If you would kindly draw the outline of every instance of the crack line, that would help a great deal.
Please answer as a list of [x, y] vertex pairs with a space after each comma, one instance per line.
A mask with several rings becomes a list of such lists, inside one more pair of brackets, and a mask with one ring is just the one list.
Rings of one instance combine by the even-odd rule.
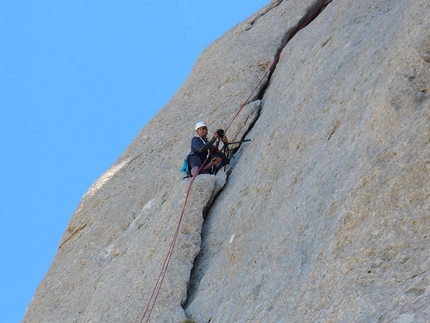
[[[275, 70], [281, 54], [283, 50], [291, 39], [301, 30], [310, 24], [333, 0], [322, 0], [317, 2], [309, 8], [307, 14], [302, 17], [294, 30], [290, 33], [291, 30], [287, 31], [276, 54], [275, 58], [267, 73], [263, 77], [259, 84], [257, 85], [256, 90], [261, 83], [267, 75], [266, 81], [261, 88], [256, 98], [262, 100], [269, 85], [270, 78]], [[201, 247], [199, 254], [196, 256], [193, 267], [190, 274], [190, 279], [188, 286], [187, 297], [182, 305], [185, 312], [188, 306], [194, 298], [199, 287], [200, 281], [203, 276], [197, 272], [197, 268], [204, 251]], [[222, 189], [213, 200], [211, 204], [208, 206], [204, 215], [204, 219], [206, 219], [209, 213], [211, 208], [215, 203], [218, 196], [222, 193], [223, 189]], [[253, 20], [253, 23], [270, 10], [279, 5], [283, 1], [277, 1], [273, 6]], [[246, 132], [247, 134], [257, 122], [263, 107], [260, 106], [257, 117], [253, 124], [249, 128]], [[255, 90], [254, 90], [245, 102], [242, 107], [248, 104]], [[201, 244], [202, 246], [204, 238], [202, 229]]]

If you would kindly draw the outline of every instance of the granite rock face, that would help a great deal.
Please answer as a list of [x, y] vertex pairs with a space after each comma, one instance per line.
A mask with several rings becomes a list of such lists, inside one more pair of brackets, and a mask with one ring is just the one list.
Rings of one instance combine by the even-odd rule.
[[[151, 322], [183, 322], [187, 317], [197, 322], [430, 322], [430, 31], [430, 3], [426, 0], [409, 1], [395, 0], [332, 1], [322, 10], [318, 10], [322, 1], [274, 1], [218, 39], [202, 53], [189, 77], [171, 100], [143, 129], [120, 158], [88, 191], [70, 220], [53, 263], [30, 304], [23, 322], [140, 322], [167, 254], [180, 217], [190, 180], [182, 178], [179, 169], [188, 150], [195, 121], [206, 120], [211, 129], [226, 128], [234, 118], [227, 134], [232, 142], [245, 136], [253, 141], [241, 145], [228, 173], [221, 171], [217, 176], [201, 175], [194, 180], [171, 261], [151, 317]], [[254, 89], [278, 53], [282, 53], [273, 73]], [[315, 20], [296, 32], [316, 12]], [[250, 94], [249, 103], [233, 118]]]

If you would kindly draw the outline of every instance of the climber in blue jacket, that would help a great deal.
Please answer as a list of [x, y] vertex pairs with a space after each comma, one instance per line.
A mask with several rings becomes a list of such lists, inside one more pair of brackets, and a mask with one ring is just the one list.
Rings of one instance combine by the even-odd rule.
[[195, 124], [195, 129], [197, 136], [193, 137], [191, 141], [191, 151], [188, 157], [188, 161], [191, 169], [191, 176], [197, 176], [199, 172], [198, 172], [203, 163], [205, 163], [200, 173], [214, 173], [214, 170], [220, 168], [226, 164], [227, 159], [224, 153], [220, 152], [214, 144], [219, 138], [224, 144], [228, 144], [228, 139], [221, 129], [215, 132], [211, 140], [207, 139], [208, 130], [207, 125], [203, 122], [199, 122]]

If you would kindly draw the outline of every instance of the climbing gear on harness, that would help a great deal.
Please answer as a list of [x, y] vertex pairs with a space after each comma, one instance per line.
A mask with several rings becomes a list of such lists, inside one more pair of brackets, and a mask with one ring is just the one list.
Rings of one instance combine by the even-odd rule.
[[[246, 139], [238, 141], [225, 143], [222, 149], [218, 151], [218, 148], [220, 141], [225, 134], [224, 129], [219, 129], [216, 131], [219, 137], [219, 138], [214, 146], [217, 151], [214, 149], [208, 152], [206, 160], [211, 160], [217, 157], [224, 157], [221, 162], [213, 165], [206, 171], [206, 173], [216, 175], [218, 171], [225, 167], [229, 164], [231, 159], [234, 158], [234, 153], [236, 148], [231, 150], [229, 147], [230, 145], [239, 144], [251, 141], [251, 139]], [[189, 161], [189, 157], [193, 155], [193, 152], [189, 152], [184, 159], [182, 166], [180, 170], [184, 175], [183, 179], [192, 177], [191, 166]], [[204, 138], [198, 137], [202, 140], [203, 144], [207, 144], [203, 139]]]
[[[203, 173], [210, 174], [215, 174], [221, 166], [217, 165], [221, 162], [225, 165], [229, 162], [222, 153], [222, 155], [218, 154], [218, 147], [220, 139], [224, 137], [224, 130], [218, 128], [217, 133], [219, 135], [214, 135], [218, 138], [213, 137], [210, 141], [206, 139], [205, 134], [200, 134], [194, 137], [192, 141], [192, 145], [191, 150], [185, 158], [182, 167], [180, 171], [186, 175], [183, 179], [191, 177], [198, 175], [197, 170], [202, 163], [204, 158], [206, 160], [203, 164]], [[207, 127], [203, 122], [199, 122], [194, 126], [200, 131], [202, 126]], [[201, 142], [203, 144], [199, 150], [193, 144], [196, 140]], [[222, 157], [216, 160], [214, 160], [218, 157]], [[209, 147], [213, 147], [210, 150]]]

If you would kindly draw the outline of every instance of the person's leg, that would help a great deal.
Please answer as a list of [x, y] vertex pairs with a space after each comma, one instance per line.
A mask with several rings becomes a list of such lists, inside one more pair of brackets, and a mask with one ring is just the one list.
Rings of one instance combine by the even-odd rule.
[[191, 168], [191, 173], [192, 177], [193, 177], [197, 176], [199, 171], [199, 167], [197, 166], [195, 166]]
[[204, 170], [208, 170], [210, 173], [215, 175], [222, 167], [226, 166], [229, 162], [225, 154], [223, 153], [218, 153], [208, 164], [204, 166]]
[[214, 165], [216, 165], [222, 161], [222, 158], [218, 157], [215, 157], [206, 164], [205, 165], [203, 168], [204, 170], [208, 170], [209, 169]]
[[200, 156], [194, 155], [190, 155], [189, 158], [189, 162], [191, 170], [191, 175], [194, 177], [198, 175], [198, 172], [201, 165], [201, 161], [199, 157]]

